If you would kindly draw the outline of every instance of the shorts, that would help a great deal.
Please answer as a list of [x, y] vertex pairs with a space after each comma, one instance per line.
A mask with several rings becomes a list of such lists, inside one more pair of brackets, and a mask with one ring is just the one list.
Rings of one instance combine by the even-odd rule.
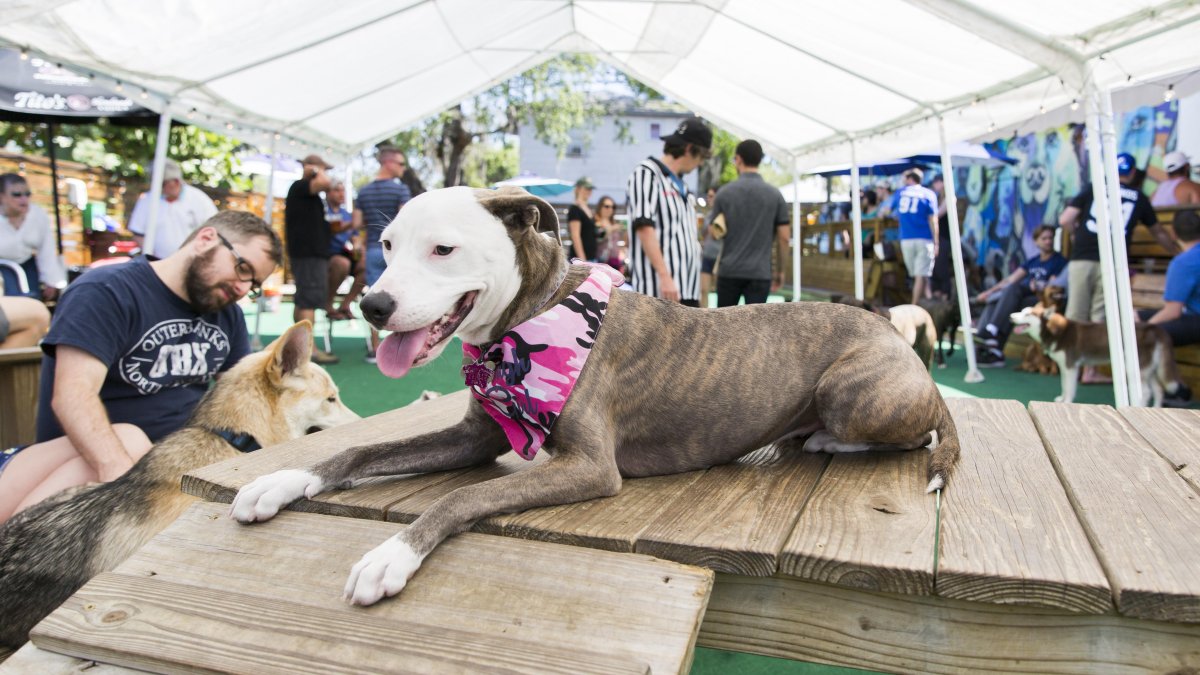
[[373, 287], [382, 275], [386, 268], [386, 263], [382, 246], [380, 242], [376, 241], [367, 243], [366, 254], [366, 275], [367, 285]]
[[717, 258], [702, 258], [701, 274], [713, 274]]
[[291, 258], [291, 268], [296, 288], [294, 296], [294, 301], [296, 309], [317, 309], [324, 308], [328, 300], [328, 270], [329, 262], [328, 258], [310, 257]]
[[29, 445], [19, 445], [14, 447], [8, 448], [0, 451], [0, 474], [2, 474], [8, 462], [14, 458], [19, 453], [29, 447]]
[[0, 308], [0, 342], [6, 340], [11, 330], [11, 325], [1, 306]]
[[932, 276], [935, 259], [934, 254], [934, 245], [932, 239], [902, 239], [900, 242], [904, 261], [908, 274], [914, 277], [928, 277]]

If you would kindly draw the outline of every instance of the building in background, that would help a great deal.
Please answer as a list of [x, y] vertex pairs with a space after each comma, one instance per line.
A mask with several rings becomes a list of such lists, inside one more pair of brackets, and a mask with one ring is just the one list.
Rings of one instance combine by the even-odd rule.
[[[531, 125], [521, 125], [519, 137], [520, 172], [548, 178], [557, 178], [572, 183], [581, 176], [588, 176], [595, 186], [593, 202], [606, 195], [612, 197], [620, 210], [624, 208], [626, 182], [635, 165], [649, 156], [660, 157], [662, 153], [661, 137], [671, 134], [682, 120], [692, 116], [691, 112], [680, 106], [666, 103], [648, 106], [634, 106], [631, 101], [618, 115], [608, 115], [600, 119], [594, 128], [572, 130], [570, 143], [561, 159], [554, 147], [536, 139]], [[547, 199], [555, 204], [569, 204], [573, 199], [573, 192]], [[696, 191], [697, 172], [692, 172], [684, 179], [690, 190]], [[626, 137], [633, 142], [618, 140], [623, 125], [626, 130]]]

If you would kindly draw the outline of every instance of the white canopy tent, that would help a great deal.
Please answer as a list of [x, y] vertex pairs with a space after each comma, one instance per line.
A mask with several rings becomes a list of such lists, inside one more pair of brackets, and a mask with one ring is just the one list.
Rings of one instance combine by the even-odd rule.
[[[0, 41], [92, 75], [99, 82], [135, 92], [142, 105], [265, 147], [277, 143], [281, 150], [345, 157], [479, 91], [563, 52], [589, 52], [687, 105], [730, 131], [759, 140], [798, 172], [851, 159], [856, 166], [941, 146], [949, 169], [945, 141], [969, 139], [1026, 123], [1042, 112], [1085, 101], [1098, 157], [1108, 90], [1132, 83], [1154, 83], [1167, 92], [1175, 73], [1200, 67], [1200, 6], [1190, 0], [1098, 0], [1052, 3], [1018, 0], [996, 4], [981, 0], [866, 0], [838, 3], [790, 2], [786, 0], [366, 0], [332, 5], [312, 0], [178, 0], [149, 4], [136, 0], [6, 0]], [[1111, 280], [1115, 257], [1124, 258], [1124, 240], [1117, 236], [1103, 263]], [[1109, 326], [1127, 340], [1133, 330], [1115, 314]], [[1118, 403], [1137, 388], [1118, 374]], [[1117, 296], [1128, 294], [1128, 279], [1116, 276]], [[1097, 203], [1110, 203], [1102, 180], [1097, 183]], [[962, 277], [954, 222], [955, 271]], [[1114, 368], [1121, 359], [1121, 339], [1114, 346]], [[161, 170], [161, 152], [156, 156], [154, 186]], [[857, 205], [858, 181], [854, 175], [852, 203]]]

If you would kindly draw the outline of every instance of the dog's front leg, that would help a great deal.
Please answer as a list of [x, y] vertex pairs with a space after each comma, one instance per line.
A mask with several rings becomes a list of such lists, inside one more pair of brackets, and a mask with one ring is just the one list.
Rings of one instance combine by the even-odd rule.
[[232, 503], [230, 514], [233, 519], [246, 523], [268, 520], [284, 507], [301, 497], [310, 498], [330, 489], [349, 487], [354, 480], [374, 476], [432, 472], [470, 467], [493, 460], [507, 448], [502, 431], [476, 403], [472, 402], [464, 419], [452, 427], [411, 438], [350, 448], [308, 469], [288, 469], [261, 476], [241, 488]]
[[514, 474], [457, 489], [440, 498], [404, 531], [390, 538], [366, 555], [353, 567], [344, 590], [344, 597], [353, 604], [369, 605], [400, 592], [430, 552], [449, 535], [467, 529], [478, 519], [494, 514], [518, 512], [536, 507], [574, 502], [614, 495], [620, 490], [621, 477], [611, 454], [585, 456], [581, 454], [559, 454], [545, 463]]
[[1075, 397], [1078, 383], [1079, 370], [1078, 367], [1067, 367], [1064, 363], [1060, 363], [1059, 367], [1061, 378], [1061, 393], [1059, 397], [1056, 397], [1055, 401], [1069, 403], [1073, 402]]

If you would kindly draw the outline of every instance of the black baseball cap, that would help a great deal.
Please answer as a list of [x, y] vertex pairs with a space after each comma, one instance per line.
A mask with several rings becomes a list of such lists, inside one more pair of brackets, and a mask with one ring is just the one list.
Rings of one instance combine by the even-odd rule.
[[713, 132], [698, 116], [682, 120], [673, 134], [661, 138], [661, 140], [688, 143], [707, 150], [712, 148]]

